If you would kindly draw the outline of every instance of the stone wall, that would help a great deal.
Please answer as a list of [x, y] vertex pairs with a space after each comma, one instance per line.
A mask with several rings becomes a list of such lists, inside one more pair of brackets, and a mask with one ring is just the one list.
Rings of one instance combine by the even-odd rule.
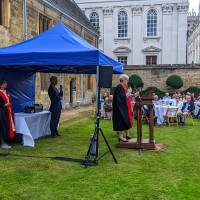
[[[166, 84], [166, 79], [170, 76], [174, 74], [179, 75], [183, 80], [184, 86], [179, 90], [183, 90], [188, 88], [192, 86], [195, 86], [200, 88], [200, 64], [195, 64], [197, 65], [162, 65], [148, 66], [144, 65], [132, 66], [126, 66], [124, 69], [126, 74], [130, 77], [131, 75], [135, 74], [139, 75], [142, 79], [144, 83], [144, 87], [143, 89], [154, 86], [163, 91], [171, 91], [171, 87], [170, 89]], [[113, 86], [116, 86], [119, 82], [119, 76], [121, 75], [114, 75], [113, 78]]]

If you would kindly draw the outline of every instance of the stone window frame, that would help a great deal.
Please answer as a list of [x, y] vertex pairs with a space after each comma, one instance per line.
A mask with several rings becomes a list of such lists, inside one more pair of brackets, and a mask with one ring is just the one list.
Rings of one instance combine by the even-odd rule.
[[[147, 11], [146, 20], [146, 36], [149, 37], [158, 37], [158, 12], [155, 8], [151, 8]], [[153, 14], [151, 16], [149, 15], [152, 11]], [[157, 20], [156, 21], [156, 22], [153, 21]], [[152, 29], [152, 31], [149, 30]], [[156, 19], [155, 17], [156, 15]]]
[[[127, 11], [123, 10], [120, 10], [117, 15], [117, 30], [118, 30], [117, 32], [118, 38], [127, 38], [128, 36], [128, 15]], [[120, 15], [123, 13], [125, 16], [125, 18], [120, 17], [122, 18], [120, 19], [119, 17], [123, 15]], [[123, 21], [120, 22], [120, 20], [122, 20], [123, 18]], [[122, 23], [121, 25], [119, 24]]]
[[[40, 34], [52, 27], [53, 23], [53, 19], [44, 14], [40, 12], [38, 14], [38, 34]], [[40, 73], [40, 81], [41, 91], [46, 92], [48, 91], [48, 89], [50, 82], [50, 73]], [[49, 24], [46, 25], [49, 27], [44, 27], [44, 23], [42, 26], [42, 28], [40, 22], [40, 17], [44, 18], [41, 20], [46, 20], [46, 22], [49, 21]]]
[[[43, 13], [39, 12], [38, 15], [38, 34], [40, 34], [47, 30], [53, 26], [53, 19]], [[49, 24], [46, 24], [48, 27], [44, 27], [44, 23], [42, 27], [40, 24], [40, 17], [44, 19], [41, 20], [45, 20], [46, 23], [49, 21]]]
[[[150, 53], [145, 53], [144, 56], [144, 65], [151, 65], [151, 64], [147, 64], [146, 61], [147, 56], [156, 56], [157, 57], [156, 62], [156, 65], [159, 64], [159, 52], [148, 52]], [[152, 65], [153, 65], [153, 64], [152, 64]], [[155, 65], [155, 64], [154, 64], [154, 65]]]
[[2, 26], [8, 28], [10, 27], [10, 0], [0, 0], [0, 26]]
[[98, 30], [99, 30], [100, 26], [100, 20], [99, 13], [96, 11], [92, 11], [89, 16], [89, 19], [93, 26]]
[[120, 62], [125, 65], [129, 64], [128, 63], [128, 55], [119, 55], [121, 56], [117, 56], [118, 63], [119, 62]]

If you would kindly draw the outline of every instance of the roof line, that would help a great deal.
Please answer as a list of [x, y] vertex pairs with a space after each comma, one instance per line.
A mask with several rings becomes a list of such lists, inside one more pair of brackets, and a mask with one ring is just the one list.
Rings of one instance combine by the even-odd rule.
[[59, 8], [57, 8], [59, 7], [55, 5], [47, 0], [39, 0], [41, 1], [47, 5], [52, 7], [54, 9], [61, 13], [63, 15], [67, 17], [73, 21], [78, 24], [82, 27], [83, 27], [87, 30], [94, 34], [95, 35], [99, 37], [99, 34], [88, 28], [84, 25], [69, 15], [63, 11]]

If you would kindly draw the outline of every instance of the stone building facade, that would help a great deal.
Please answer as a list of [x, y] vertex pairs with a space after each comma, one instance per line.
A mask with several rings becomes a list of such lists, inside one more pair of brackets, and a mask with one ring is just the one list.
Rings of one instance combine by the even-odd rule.
[[199, 23], [197, 23], [195, 28], [189, 36], [188, 38], [187, 45], [187, 60], [188, 64], [193, 63], [200, 63], [200, 21], [197, 22]]
[[175, 64], [186, 64], [186, 50], [187, 26], [188, 0], [152, 0], [154, 1], [144, 0], [137, 1], [133, 0], [86, 0], [75, 0], [80, 7], [96, 28], [98, 28], [101, 34], [99, 42], [99, 48], [111, 57], [115, 58], [127, 65]]
[[193, 63], [200, 63], [200, 1], [199, 2], [199, 12], [197, 13], [196, 13], [193, 11], [189, 13], [188, 14], [188, 30], [187, 37], [188, 35], [187, 42], [187, 62], [188, 64]]
[[[99, 35], [98, 31], [94, 28], [87, 18], [73, 0], [4, 0], [0, 0], [0, 47], [3, 47], [17, 43], [18, 43], [24, 40], [26, 35], [29, 39], [50, 28], [61, 20], [67, 26], [73, 31], [95, 46], [98, 46], [98, 39]], [[91, 96], [95, 88], [95, 76], [93, 75], [58, 74], [56, 74], [59, 80], [58, 87], [61, 83], [64, 88], [64, 94], [63, 103], [64, 107], [75, 106], [78, 104], [82, 104], [87, 103], [91, 101]], [[36, 96], [35, 103], [42, 103], [47, 109], [50, 104], [47, 91], [49, 84], [49, 77], [54, 74], [48, 74], [36, 73]], [[25, 23], [25, 16], [27, 16], [26, 20], [27, 24], [27, 34], [24, 27]], [[27, 15], [24, 15], [24, 9], [26, 7], [26, 11]]]
[[[174, 74], [178, 75], [182, 78], [183, 82], [184, 83], [182, 89], [181, 87], [181, 91], [193, 86], [198, 87], [200, 88], [200, 80], [199, 76], [200, 72], [200, 64], [196, 64], [198, 65], [156, 65], [148, 66], [144, 65], [138, 66], [126, 66], [124, 70], [126, 74], [130, 77], [131, 75], [135, 74], [139, 75], [142, 79], [144, 83], [144, 88], [142, 89], [145, 89], [149, 87], [154, 87], [154, 86], [163, 91], [169, 91], [173, 90], [166, 85], [166, 81], [168, 77]], [[113, 81], [112, 85], [115, 86], [120, 83], [119, 82], [119, 75], [114, 75], [113, 77]]]

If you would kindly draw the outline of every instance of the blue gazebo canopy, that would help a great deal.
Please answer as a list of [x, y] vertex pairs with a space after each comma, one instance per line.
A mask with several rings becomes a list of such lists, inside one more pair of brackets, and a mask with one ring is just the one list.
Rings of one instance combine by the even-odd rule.
[[69, 73], [92, 74], [96, 74], [96, 66], [113, 66], [113, 73], [123, 73], [123, 64], [122, 64], [107, 56], [99, 50], [90, 44], [82, 38], [73, 32], [61, 23], [59, 23], [47, 31], [33, 38], [23, 42], [7, 47], [0, 49], [0, 69], [12, 69], [25, 71], [30, 72], [40, 72], [63, 73]]
[[61, 23], [59, 23], [47, 31], [31, 39], [8, 47], [0, 48], [0, 77], [5, 78], [8, 84], [8, 89], [12, 97], [14, 109], [15, 112], [20, 112], [24, 110], [24, 106], [33, 104], [35, 100], [35, 72], [58, 73], [67, 73], [90, 74], [96, 74], [97, 66], [102, 67], [113, 66], [113, 73], [123, 73], [123, 66], [122, 64], [107, 56], [103, 53], [66, 27]]

